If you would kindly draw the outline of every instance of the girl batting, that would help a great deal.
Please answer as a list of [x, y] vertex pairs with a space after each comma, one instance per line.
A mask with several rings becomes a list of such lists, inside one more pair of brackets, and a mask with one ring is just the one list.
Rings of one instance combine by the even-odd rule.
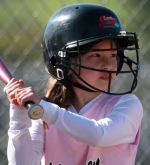
[[[8, 151], [9, 165], [38, 165], [42, 159], [42, 165], [134, 165], [139, 141], [140, 131], [140, 126], [143, 114], [142, 106], [139, 100], [135, 95], [130, 93], [136, 88], [137, 82], [137, 75], [139, 67], [138, 58], [138, 43], [137, 34], [123, 31], [119, 18], [113, 11], [103, 6], [92, 4], [75, 4], [63, 8], [58, 11], [51, 17], [46, 26], [43, 37], [43, 53], [46, 69], [50, 77], [47, 84], [47, 89], [43, 100], [38, 96], [32, 87], [25, 87], [23, 79], [18, 81], [13, 78], [10, 83], [3, 89], [10, 102], [10, 128], [8, 132], [9, 136]], [[111, 87], [116, 78], [123, 75], [129, 74], [132, 79], [131, 86], [127, 91], [121, 92], [114, 92]], [[26, 109], [24, 105], [26, 101], [31, 101], [42, 106], [44, 110], [43, 116], [37, 120], [32, 120], [28, 117]], [[130, 51], [135, 53], [134, 61], [125, 55], [125, 51]], [[124, 65], [128, 68], [125, 72]]]

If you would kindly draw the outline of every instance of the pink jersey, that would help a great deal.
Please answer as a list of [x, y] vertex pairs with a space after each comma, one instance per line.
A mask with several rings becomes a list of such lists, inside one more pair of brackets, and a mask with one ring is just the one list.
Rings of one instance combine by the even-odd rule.
[[[137, 148], [139, 141], [140, 131], [140, 127], [139, 129], [135, 139], [134, 143], [126, 144], [121, 144], [113, 146], [105, 147], [100, 147], [92, 148], [88, 145], [73, 138], [66, 134], [62, 132], [57, 128], [49, 126], [48, 130], [46, 131], [45, 144], [45, 155], [42, 161], [44, 165], [134, 165], [136, 156]], [[117, 101], [121, 96], [117, 96], [105, 95], [105, 93], [102, 97], [97, 100], [91, 108], [82, 115], [83, 116], [90, 119], [94, 119], [98, 121], [99, 120], [105, 118], [112, 111], [113, 107]]]

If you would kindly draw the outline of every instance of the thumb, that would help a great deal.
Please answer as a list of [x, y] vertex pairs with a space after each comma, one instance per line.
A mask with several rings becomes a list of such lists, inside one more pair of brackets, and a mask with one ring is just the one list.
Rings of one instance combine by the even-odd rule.
[[24, 81], [23, 80], [19, 80], [20, 83], [24, 85], [25, 85]]
[[12, 101], [12, 104], [19, 105], [16, 99], [12, 99], [11, 103]]

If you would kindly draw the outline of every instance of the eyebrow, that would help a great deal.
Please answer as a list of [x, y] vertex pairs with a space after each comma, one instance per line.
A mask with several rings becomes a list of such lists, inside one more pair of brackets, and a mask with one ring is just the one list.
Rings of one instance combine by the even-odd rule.
[[117, 51], [116, 52], [118, 51], [116, 50], [111, 50], [111, 52]]
[[[90, 49], [89, 52], [98, 52], [106, 51], [115, 52], [116, 51], [117, 53], [117, 50], [110, 50], [112, 49], [108, 50], [104, 49], [105, 50], [99, 49]], [[85, 51], [86, 51], [86, 50], [85, 49]], [[88, 53], [88, 50], [87, 51]], [[101, 50], [102, 51], [100, 51], [100, 50]]]

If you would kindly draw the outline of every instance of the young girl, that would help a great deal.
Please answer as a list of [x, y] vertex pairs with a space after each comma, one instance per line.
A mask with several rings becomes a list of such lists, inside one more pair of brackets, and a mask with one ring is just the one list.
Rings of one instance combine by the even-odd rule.
[[[140, 126], [143, 114], [142, 105], [136, 96], [130, 93], [135, 89], [137, 82], [137, 73], [139, 68], [138, 59], [138, 42], [136, 33], [127, 33], [123, 31], [119, 19], [115, 13], [109, 9], [103, 6], [91, 4], [79, 4], [67, 6], [56, 12], [50, 19], [46, 26], [43, 38], [43, 54], [47, 72], [51, 75], [47, 87], [48, 87], [45, 96], [42, 100], [31, 87], [25, 87], [23, 79], [18, 81], [13, 78], [10, 83], [3, 89], [10, 102], [10, 128], [8, 132], [9, 137], [8, 150], [8, 155], [9, 165], [38, 165], [42, 159], [42, 165], [134, 165], [139, 140]], [[111, 91], [111, 85], [118, 76], [123, 74], [129, 74], [134, 77], [130, 90], [123, 93], [116, 93]], [[31, 101], [42, 106], [44, 110], [44, 114], [40, 119], [31, 121], [27, 114], [27, 110], [24, 105], [26, 101]], [[124, 50], [133, 50], [136, 54], [137, 62], [133, 61], [124, 54]], [[125, 62], [128, 67], [129, 65], [130, 70], [122, 71]]]

